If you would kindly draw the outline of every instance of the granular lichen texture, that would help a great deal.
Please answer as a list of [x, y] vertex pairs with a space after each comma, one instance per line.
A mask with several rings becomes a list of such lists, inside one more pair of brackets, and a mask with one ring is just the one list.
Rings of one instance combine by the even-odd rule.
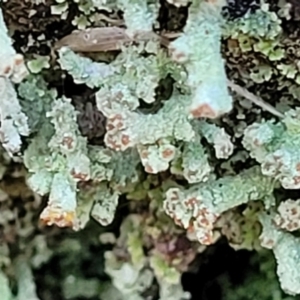
[[[201, 299], [210, 300], [233, 299], [291, 300], [300, 297], [300, 24], [300, 3], [292, 0], [1, 0], [0, 6], [0, 300], [112, 300], [168, 300]], [[248, 256], [246, 271], [227, 258], [220, 249]], [[198, 274], [197, 284], [191, 288], [183, 278]], [[239, 280], [233, 280], [232, 268], [243, 273]], [[212, 293], [208, 286], [218, 287]]]

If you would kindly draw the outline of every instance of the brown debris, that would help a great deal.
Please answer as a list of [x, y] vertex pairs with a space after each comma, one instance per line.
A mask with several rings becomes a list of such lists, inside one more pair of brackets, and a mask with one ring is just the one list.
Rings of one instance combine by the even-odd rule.
[[81, 96], [75, 96], [73, 97], [76, 110], [79, 111], [77, 118], [80, 131], [83, 136], [87, 137], [90, 143], [93, 144], [101, 145], [105, 142], [103, 141], [106, 131], [106, 119], [102, 113], [97, 109], [94, 99], [89, 99], [89, 95], [83, 95]]
[[56, 22], [60, 21], [61, 16], [55, 16], [51, 14], [51, 9], [50, 7], [53, 1], [51, 0], [46, 0], [44, 4], [35, 5], [32, 1], [9, 0], [3, 4], [2, 9], [3, 7], [4, 18], [8, 25], [11, 31], [17, 30], [21, 32], [42, 32], [46, 31], [48, 25]]
[[83, 30], [74, 30], [71, 34], [66, 36], [57, 42], [54, 47], [56, 51], [57, 50], [63, 47], [67, 47], [76, 52], [104, 52], [117, 50], [121, 50], [121, 47], [125, 45], [133, 42], [144, 41], [148, 41], [152, 39], [159, 39], [162, 45], [168, 46], [169, 42], [166, 38], [158, 36], [153, 32], [146, 32], [140, 33], [136, 36], [132, 38], [127, 35], [125, 28], [114, 26], [111, 27], [100, 27], [90, 28]]

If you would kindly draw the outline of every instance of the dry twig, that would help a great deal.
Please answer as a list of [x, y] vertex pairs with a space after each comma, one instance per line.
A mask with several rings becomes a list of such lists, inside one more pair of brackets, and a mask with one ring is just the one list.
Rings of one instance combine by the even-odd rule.
[[228, 79], [227, 81], [227, 85], [234, 91], [238, 94], [244, 97], [255, 104], [259, 106], [264, 110], [265, 110], [278, 117], [282, 118], [285, 116], [277, 110], [271, 105], [263, 100], [259, 97], [250, 92], [246, 89], [234, 83]]
[[149, 41], [153, 39], [159, 40], [162, 45], [167, 47], [169, 44], [169, 40], [166, 38], [158, 35], [153, 32], [140, 32], [137, 36], [131, 37], [128, 36], [125, 28], [114, 26], [111, 27], [100, 27], [90, 28], [83, 30], [76, 30], [67, 36], [58, 41], [54, 46], [55, 50], [59, 49], [64, 46], [65, 46], [76, 52], [104, 52], [108, 51], [121, 50], [122, 46], [132, 42]]

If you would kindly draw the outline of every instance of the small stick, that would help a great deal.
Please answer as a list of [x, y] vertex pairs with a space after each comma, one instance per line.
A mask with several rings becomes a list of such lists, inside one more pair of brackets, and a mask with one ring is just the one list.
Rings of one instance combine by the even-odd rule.
[[120, 50], [123, 45], [133, 42], [146, 41], [150, 41], [151, 39], [155, 39], [159, 41], [163, 46], [168, 47], [169, 43], [170, 43], [168, 39], [164, 37], [158, 35], [153, 32], [139, 32], [136, 36], [132, 37], [128, 36], [125, 28], [114, 26], [111, 27], [100, 27], [90, 28], [82, 30], [75, 30], [70, 34], [57, 41], [54, 46], [54, 50], [57, 50], [64, 46], [65, 46], [76, 52], [102, 52]]
[[285, 116], [277, 110], [271, 105], [263, 100], [259, 97], [250, 92], [246, 89], [234, 83], [228, 79], [227, 81], [227, 85], [238, 94], [244, 97], [255, 104], [259, 106], [264, 110], [265, 110], [278, 117], [282, 118]]

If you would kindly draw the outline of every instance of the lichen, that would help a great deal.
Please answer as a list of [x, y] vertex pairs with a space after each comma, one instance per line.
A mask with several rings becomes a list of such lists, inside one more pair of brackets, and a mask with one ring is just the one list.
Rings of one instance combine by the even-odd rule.
[[[146, 299], [176, 300], [189, 299], [195, 296], [184, 290], [181, 280], [182, 275], [206, 261], [205, 257], [226, 243], [235, 250], [250, 250], [262, 259], [255, 263], [266, 277], [268, 288], [261, 287], [256, 271], [251, 269], [251, 281], [245, 280], [250, 293], [244, 288], [229, 288], [224, 274], [217, 280], [223, 289], [224, 299], [255, 296], [264, 299], [293, 299], [283, 296], [283, 291], [292, 295], [299, 295], [299, 198], [296, 191], [300, 188], [299, 133], [300, 61], [298, 20], [299, 6], [295, 0], [283, 1], [170, 0], [164, 1], [119, 0], [25, 1], [9, 0], [1, 2], [0, 29], [0, 88], [1, 92], [0, 113], [0, 236], [0, 295], [5, 299], [92, 298], [130, 300]], [[273, 252], [276, 262], [271, 263], [270, 256]], [[262, 247], [271, 250], [265, 255]], [[275, 265], [279, 281], [275, 280]], [[265, 259], [270, 263], [263, 269]]]

